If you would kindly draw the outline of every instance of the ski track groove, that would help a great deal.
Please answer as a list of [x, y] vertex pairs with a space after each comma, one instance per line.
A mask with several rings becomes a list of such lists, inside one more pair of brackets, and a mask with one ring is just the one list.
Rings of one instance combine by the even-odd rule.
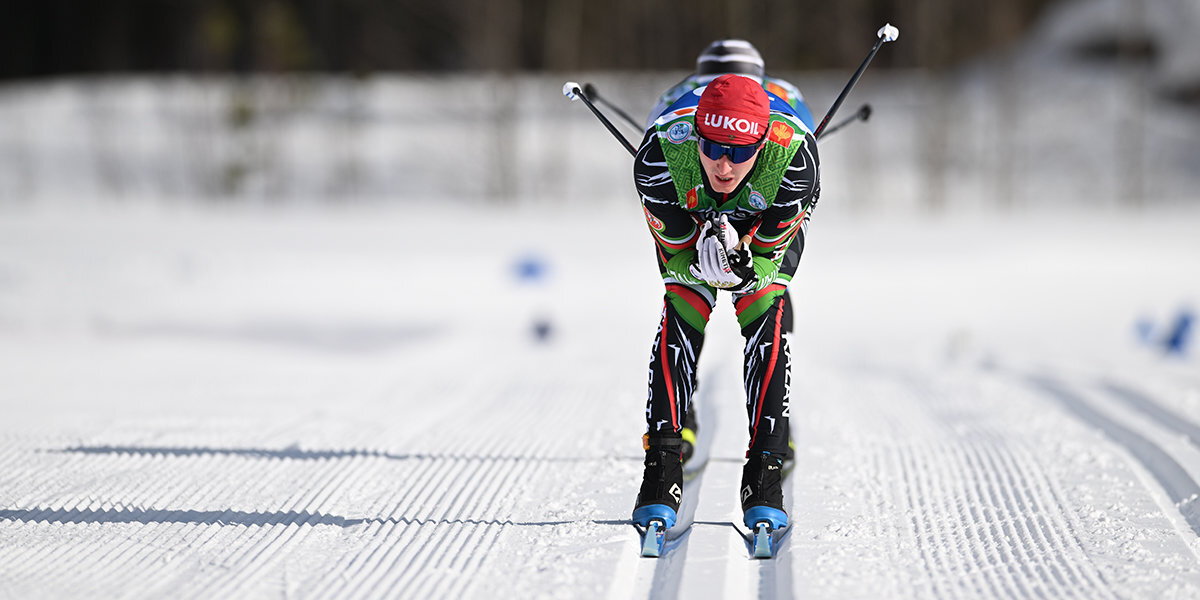
[[[139, 567], [139, 575], [149, 581], [159, 581], [169, 577], [170, 561], [157, 553], [161, 552], [173, 554], [174, 547], [169, 544], [160, 544], [159, 540], [164, 538], [167, 540], [185, 538], [187, 534], [187, 528], [182, 524], [160, 523], [147, 522], [138, 524], [129, 524], [123, 526], [135, 529], [143, 529], [153, 532], [147, 539], [137, 535], [138, 554], [126, 561], [124, 554], [117, 555], [110, 561], [103, 561], [104, 565], [129, 565]], [[154, 490], [161, 487], [161, 478], [152, 476], [142, 478], [140, 483], [122, 495], [129, 499], [129, 504], [115, 503], [111, 506], [106, 503], [102, 508], [120, 510], [131, 508], [153, 513], [144, 506], [155, 504]], [[95, 595], [104, 595], [107, 589], [118, 590], [120, 581], [124, 578], [122, 569], [105, 568], [112, 586], [101, 585], [95, 586]], [[176, 486], [174, 494], [164, 498], [164, 506], [178, 505], [185, 486]], [[142, 457], [138, 462], [162, 470], [163, 460], [158, 456]], [[146, 552], [151, 552], [150, 556], [139, 556]], [[122, 527], [118, 523], [112, 527]], [[128, 537], [131, 541], [136, 538]]]
[[1013, 573], [1019, 589], [1024, 597], [1036, 597], [1036, 581], [1033, 575], [1036, 558], [1036, 553], [1031, 553], [1030, 545], [1035, 542], [1026, 522], [1021, 516], [1025, 512], [1016, 487], [1016, 483], [1005, 469], [984, 456], [979, 458], [984, 464], [984, 470], [990, 473], [999, 495], [996, 507], [998, 521], [1005, 524], [1010, 532], [1007, 539], [1012, 540], [1013, 562], [1005, 566]]
[[225, 586], [216, 590], [215, 597], [229, 597], [244, 586], [247, 580], [268, 570], [277, 559], [278, 547], [291, 540], [304, 537], [314, 529], [312, 521], [318, 518], [321, 503], [334, 493], [342, 482], [349, 477], [351, 469], [343, 469], [332, 461], [327, 461], [323, 468], [316, 473], [316, 479], [326, 478], [326, 483], [323, 487], [305, 486], [290, 504], [285, 504], [281, 513], [286, 514], [310, 514], [309, 518], [304, 522], [297, 522], [273, 525], [267, 527], [274, 535], [239, 569], [236, 576], [227, 579]]
[[[86, 533], [97, 527], [146, 528], [167, 529], [154, 523], [92, 523], [85, 517], [96, 512], [122, 512], [141, 504], [138, 498], [144, 495], [143, 491], [153, 486], [157, 478], [142, 478], [124, 496], [132, 496], [131, 502], [125, 503], [104, 499], [104, 494], [78, 494], [61, 502], [46, 502], [47, 509], [33, 511], [34, 515], [24, 519], [30, 522], [41, 522], [79, 529]], [[39, 550], [25, 555], [38, 564], [53, 564], [67, 560], [79, 566], [78, 575], [86, 578], [86, 589], [102, 595], [109, 587], [109, 583], [121, 583], [120, 570], [88, 568], [90, 563], [72, 559], [79, 549], [69, 544], [48, 544]], [[138, 539], [122, 533], [119, 544], [107, 546], [106, 553], [101, 554], [109, 565], [130, 565], [145, 569], [163, 570], [161, 562], [146, 563], [143, 554], [161, 551], [161, 546], [156, 544], [157, 534], [149, 539]], [[128, 464], [135, 462], [124, 456], [112, 456], [103, 461], [97, 472], [115, 472], [103, 479], [110, 479], [128, 472]], [[66, 463], [83, 462], [85, 458], [68, 458]], [[29, 568], [24, 563], [15, 563], [18, 568]]]
[[921, 484], [921, 496], [937, 500], [933, 505], [933, 514], [929, 515], [931, 537], [925, 541], [931, 545], [931, 554], [937, 555], [940, 568], [935, 571], [935, 590], [941, 590], [942, 597], [955, 598], [967, 597], [972, 592], [968, 588], [971, 582], [966, 577], [968, 567], [966, 558], [960, 550], [961, 539], [959, 525], [957, 499], [952, 493], [953, 480], [952, 465], [945, 447], [938, 444], [917, 446], [913, 458], [914, 462], [925, 467], [921, 472], [913, 474]]
[[[997, 471], [1007, 476], [1007, 485], [1019, 495], [1025, 510], [1018, 510], [1016, 516], [1024, 515], [1024, 520], [1028, 520], [1033, 544], [1037, 549], [1031, 556], [1043, 570], [1045, 576], [1035, 579], [1047, 584], [1058, 584], [1052, 591], [1057, 597], [1078, 597], [1082, 590], [1085, 598], [1096, 598], [1105, 593], [1103, 589], [1088, 584], [1095, 582], [1083, 575], [1076, 565], [1088, 564], [1081, 548], [1077, 546], [1069, 548], [1065, 534], [1074, 540], [1073, 532], [1061, 518], [1049, 521], [1065, 508], [1043, 483], [1045, 477], [1032, 458], [1015, 448], [1001, 445], [998, 440], [983, 447], [984, 456], [994, 465], [1002, 465]], [[1007, 452], [998, 452], [1001, 447], [1007, 448]], [[1069, 553], [1073, 560], [1064, 560]]]
[[[467, 556], [463, 561], [462, 571], [468, 573], [476, 573], [481, 569], [484, 562], [498, 542], [503, 530], [499, 527], [488, 527], [484, 533], [484, 538], [477, 546], [481, 548], [487, 548], [488, 552], [474, 552]], [[489, 583], [474, 577], [465, 579], [460, 597], [476, 597], [481, 596], [473, 589]]]
[[[449, 542], [445, 546], [446, 552], [432, 553], [423, 557], [423, 564], [428, 565], [428, 570], [422, 567], [407, 569], [414, 573], [424, 573], [426, 577], [421, 587], [416, 588], [413, 597], [426, 597], [433, 592], [420, 593], [422, 588], [438, 581], [429, 571], [437, 572], [439, 563], [448, 555], [454, 555], [458, 548], [464, 547], [465, 538], [473, 535], [479, 524], [460, 522], [463, 518], [469, 515], [467, 509], [471, 501], [471, 490], [465, 489], [465, 483], [478, 479], [480, 487], [478, 497], [482, 498], [492, 494], [484, 492], [490, 489], [498, 474], [499, 469], [484, 469], [486, 463], [492, 461], [474, 461], [475, 465], [462, 480], [456, 481], [454, 487], [447, 491], [455, 495], [454, 503], [438, 519], [439, 524], [444, 525], [443, 529], [467, 530], [453, 533], [446, 531], [439, 532], [444, 536], [441, 541]], [[443, 581], [450, 583], [461, 581], [460, 576], [469, 577], [469, 574], [456, 574], [452, 577], [443, 578]], [[484, 471], [484, 478], [474, 478], [470, 476], [480, 471]], [[454, 596], [447, 590], [439, 590], [449, 597]], [[451, 518], [458, 516], [458, 523]]]
[[[512, 483], [540, 466], [538, 462], [513, 458], [484, 458], [476, 460], [454, 459], [423, 459], [422, 464], [405, 481], [426, 481], [422, 487], [412, 486], [378, 527], [409, 529], [413, 537], [425, 534], [443, 535], [439, 528], [429, 533], [423, 525], [440, 525], [452, 528], [466, 528], [469, 536], [496, 538], [498, 534], [489, 531], [503, 525], [505, 505], [510, 503], [511, 493], [502, 493], [512, 488]], [[419, 557], [405, 554], [394, 558], [391, 563], [399, 568], [389, 569], [400, 576], [392, 582], [380, 581], [372, 584], [371, 591], [383, 590], [385, 595], [410, 581], [403, 575], [420, 573], [422, 564]], [[480, 563], [487, 549], [475, 543], [468, 552], [457, 553], [465, 561], [476, 556], [475, 563]], [[365, 561], [356, 567], [354, 560], [346, 568], [346, 578], [353, 580], [357, 571], [367, 567]], [[468, 466], [458, 481], [453, 478], [454, 466], [464, 463]], [[444, 477], [432, 480], [424, 479], [423, 474], [431, 470], [440, 470]], [[448, 535], [450, 540], [462, 540], [462, 535]], [[477, 471], [483, 471], [482, 477], [472, 477]], [[444, 506], [440, 512], [428, 512]]]
[[[386, 593], [392, 589], [403, 589], [407, 586], [411, 586], [414, 579], [422, 574], [422, 569], [432, 552], [426, 548], [434, 545], [444, 525], [439, 523], [422, 523], [412, 527], [412, 540], [384, 556], [384, 560], [381, 564], [380, 572], [372, 577], [372, 584], [367, 590], [367, 595], [374, 597], [386, 597]], [[399, 572], [400, 576], [390, 582], [385, 579], [386, 574]], [[413, 561], [414, 557], [425, 557], [419, 561]]]
[[[272, 545], [278, 535], [275, 531], [283, 524], [251, 524], [226, 522], [234, 508], [228, 508], [213, 520], [213, 535], [206, 541], [199, 554], [203, 556], [211, 554], [216, 562], [227, 574], [223, 577], [198, 586], [192, 593], [194, 597], [220, 597], [225, 589], [237, 590], [230, 584], [243, 581], [248, 570], [254, 567], [256, 558]], [[272, 490], [278, 486], [269, 485], [280, 479], [288, 479], [292, 476], [289, 461], [282, 459], [267, 459], [266, 464], [270, 466], [267, 478], [254, 478], [252, 474], [263, 471], [263, 459], [214, 456], [214, 466], [219, 466], [223, 463], [233, 467], [232, 474], [223, 476], [219, 484], [212, 486], [212, 498], [218, 499], [241, 487], [248, 481]], [[280, 510], [280, 514], [288, 514], [287, 507]], [[242, 477], [243, 472], [252, 477]]]
[[[356, 554], [346, 554], [333, 563], [331, 568], [323, 571], [317, 575], [312, 588], [312, 597], [328, 597], [332, 595], [330, 590], [336, 583], [350, 580], [348, 573], [357, 572], [357, 564], [364, 562], [369, 562], [374, 554], [379, 550], [378, 546], [365, 546], [362, 551]], [[369, 539], [374, 537], [373, 529], [381, 528], [381, 523], [365, 523], [365, 527], [349, 529], [343, 532], [343, 538], [352, 532], [356, 533], [358, 537]]]
[[[1051, 484], [1032, 458], [992, 439], [992, 443], [969, 443], [902, 446], [897, 449], [895, 462], [900, 471], [918, 553], [929, 579], [915, 583], [935, 597], [955, 598], [981, 595], [1028, 598], [1051, 597], [1074, 598], [1114, 598], [1097, 571], [1083, 568], [1090, 564], [1067, 518], [1059, 514], [1064, 508]], [[877, 464], [889, 465], [887, 458], [877, 458]]]
[[[903, 503], [896, 491], [896, 486], [885, 484], [887, 473], [901, 473], [900, 460], [897, 452], [872, 452], [871, 457], [871, 471], [868, 476], [873, 484], [866, 486], [868, 502], [874, 509], [871, 515], [871, 532], [874, 539], [889, 539], [890, 543], [884, 543], [888, 564], [901, 565], [902, 549], [906, 532], [896, 526], [897, 521], [894, 517]], [[887, 590], [878, 590], [880, 597], [898, 598], [901, 594], [901, 584], [894, 578], [890, 578], [888, 582], [891, 588]]]
[[1185, 438], [1190, 445], [1200, 448], [1200, 427], [1174, 409], [1167, 408], [1166, 404], [1143, 392], [1129, 385], [1113, 380], [1103, 380], [1098, 384], [1101, 389], [1130, 407], [1145, 415], [1161, 426]]
[[[1011, 597], [1116, 598], [1083, 547], [1078, 532], [1080, 526], [1063, 500], [1062, 492], [1033, 455], [1018, 442], [1006, 443], [1006, 437], [991, 429], [970, 427], [967, 437], [957, 424], [957, 413], [942, 411], [945, 394], [920, 381], [909, 381], [909, 387], [919, 390], [913, 399], [929, 397], [910, 411], [897, 406], [897, 432], [908, 431], [896, 440], [901, 447], [876, 461], [877, 465], [897, 464], [905, 490], [903, 497], [912, 512], [911, 525], [920, 558], [924, 563], [931, 595], [945, 597], [985, 595]], [[924, 444], [925, 439], [948, 441]]]
[[[432, 543], [438, 524], [424, 522], [398, 526], [393, 526], [388, 529], [398, 531], [398, 539], [404, 542], [386, 546], [374, 569], [366, 572], [367, 576], [359, 588], [364, 597], [386, 597], [386, 592], [390, 589], [399, 589], [416, 575], [419, 567], [413, 564], [412, 557], [425, 553], [425, 547]], [[385, 541], [390, 537], [390, 533], [384, 536]], [[353, 596], [359, 596], [357, 589]], [[389, 575], [395, 579], [388, 581]]]
[[[363, 597], [362, 587], [369, 581], [372, 573], [378, 572], [375, 566], [381, 564], [387, 552], [396, 548], [398, 544], [389, 543], [390, 538], [403, 539], [407, 527], [384, 522], [372, 522], [362, 533], [362, 537], [371, 542], [364, 544], [369, 550], [345, 555], [339, 564], [330, 572], [325, 584], [319, 587], [314, 594], [315, 597], [326, 597], [336, 595], [348, 597]], [[334, 594], [334, 587], [340, 582], [345, 582], [338, 594]]]
[[[243, 482], [254, 482], [253, 485], [269, 489], [277, 488], [275, 482], [280, 479], [288, 478], [291, 474], [285, 469], [266, 469], [267, 477], [249, 478], [235, 477], [227, 475], [220, 480], [218, 485], [213, 485], [213, 498], [219, 498], [226, 497], [231, 492], [245, 485]], [[217, 552], [218, 556], [223, 556], [222, 563], [228, 565], [237, 565], [243, 557], [253, 550], [257, 542], [249, 542], [231, 546], [228, 552]], [[217, 523], [227, 527], [252, 530], [262, 529], [267, 527], [257, 527], [243, 523], [227, 523], [228, 516], [235, 511], [230, 502], [220, 502], [226, 509], [217, 519]], [[252, 460], [230, 459], [237, 468], [232, 472], [239, 475], [243, 472], [258, 471], [262, 470], [262, 464], [257, 461]], [[239, 535], [234, 538], [241, 539]]]
[[[964, 477], [954, 483], [954, 497], [959, 498], [958, 508], [961, 521], [965, 524], [963, 538], [970, 548], [972, 565], [976, 568], [981, 579], [981, 590], [992, 596], [998, 596], [1006, 588], [1000, 572], [995, 566], [999, 562], [995, 554], [995, 545], [981, 533], [980, 527], [988, 523], [987, 515], [981, 510], [984, 505], [983, 493], [977, 484], [971, 485], [977, 479]], [[973, 457], [960, 446], [954, 446], [951, 450], [954, 458], [963, 471], [970, 472], [970, 465]]]
[[[1188, 511], [1180, 510], [1181, 503], [1189, 501], [1200, 494], [1200, 486], [1185, 465], [1189, 459], [1178, 457], [1154, 438], [1163, 433], [1144, 433], [1137, 424], [1124, 422], [1110, 415], [1106, 409], [1096, 406], [1095, 399], [1089, 399], [1087, 394], [1065, 380], [1044, 375], [1025, 376], [1029, 384], [1042, 393], [1048, 395], [1062, 407], [1087, 425], [1102, 431], [1107, 438], [1120, 447], [1139, 464], [1142, 471], [1153, 479], [1173, 506], [1161, 505], [1164, 510], [1178, 513], [1195, 535], [1200, 533], [1200, 518]], [[1143, 412], [1142, 417], [1156, 418]], [[1184, 536], [1190, 540], [1193, 536]]]
[[[396, 506], [388, 513], [387, 517], [394, 520], [402, 520], [407, 519], [423, 521], [432, 519], [433, 501], [445, 494], [445, 481], [451, 477], [450, 471], [445, 465], [452, 464], [455, 460], [428, 459], [431, 464], [431, 477], [427, 480], [422, 480], [419, 485], [406, 510], [402, 507]], [[406, 483], [413, 485], [417, 483], [410, 480]]]
[[[277, 523], [249, 526], [260, 528], [262, 544], [247, 545], [240, 555], [232, 574], [223, 580], [221, 585], [212, 590], [213, 598], [229, 598], [241, 589], [246, 589], [245, 584], [251, 577], [259, 575], [270, 568], [275, 558], [276, 548], [306, 532], [305, 523]], [[281, 506], [280, 514], [284, 515], [297, 514], [305, 514], [300, 509], [306, 509], [306, 498], [312, 498], [313, 494], [309, 492], [300, 492], [292, 502]], [[309, 521], [315, 516], [310, 516]]]
[[[1046, 557], [1052, 550], [1047, 534], [1037, 521], [1045, 511], [1030, 492], [1028, 484], [1031, 479], [1020, 476], [1013, 465], [1011, 451], [999, 452], [996, 448], [984, 447], [978, 449], [983, 468], [995, 473], [1005, 499], [1004, 507], [1009, 511], [1002, 519], [1013, 524], [1017, 532], [1018, 567], [1023, 575], [1022, 583], [1032, 596], [1044, 597], [1048, 594], [1058, 597], [1069, 597], [1069, 590], [1055, 584], [1057, 566], [1046, 563]], [[1042, 590], [1041, 586], [1050, 586], [1050, 590]]]
[[935, 571], [936, 564], [926, 540], [932, 535], [926, 532], [926, 520], [921, 516], [930, 514], [925, 503], [917, 492], [922, 491], [918, 489], [919, 483], [913, 479], [913, 474], [916, 467], [912, 462], [913, 458], [911, 450], [906, 447], [902, 446], [897, 450], [901, 460], [902, 470], [903, 486], [907, 494], [906, 501], [911, 517], [911, 524], [918, 552], [925, 566], [928, 578], [914, 583], [920, 587], [928, 586], [931, 592], [936, 596], [937, 587], [933, 578]]
[[[450, 548], [448, 552], [439, 553], [437, 560], [434, 564], [432, 573], [427, 574], [425, 584], [412, 595], [417, 598], [441, 597], [460, 598], [466, 585], [473, 578], [474, 572], [454, 568], [454, 563], [463, 558], [484, 554], [491, 550], [491, 545], [478, 543], [488, 535], [489, 530], [499, 528], [488, 524], [477, 524], [468, 526], [469, 530], [465, 535], [455, 535], [451, 537], [461, 539], [459, 544]], [[465, 547], [473, 550], [464, 552]], [[389, 595], [395, 591], [389, 589]]]
[[[89, 578], [89, 582], [95, 582], [88, 591], [88, 596], [99, 597], [115, 592], [106, 590], [118, 590], [120, 581], [128, 577], [130, 571], [127, 566], [135, 566], [140, 568], [136, 572], [138, 576], [147, 578], [153, 567], [157, 555], [156, 548], [143, 542], [134, 536], [128, 536], [122, 544], [120, 550], [115, 550], [110, 554], [112, 562], [102, 561], [106, 563], [126, 568], [106, 569], [99, 569], [100, 574], [108, 576], [102, 579]], [[141, 524], [137, 529], [148, 529], [158, 533], [153, 526]]]
[[[497, 431], [511, 432], [509, 428], [494, 424], [489, 430], [496, 438], [484, 437], [475, 441], [480, 447], [491, 450], [479, 457], [465, 458], [448, 455], [425, 460], [405, 481], [423, 483], [419, 486], [411, 486], [385, 515], [386, 527], [403, 529], [402, 537], [410, 538], [403, 552], [372, 553], [371, 558], [386, 566], [370, 569], [394, 575], [370, 577], [353, 591], [372, 596], [392, 597], [398, 595], [416, 597], [460, 595], [470, 580], [470, 574], [461, 571], [479, 569], [507, 522], [515, 495], [512, 490], [532, 472], [544, 467], [539, 458], [543, 453], [543, 447], [529, 445], [512, 435], [496, 435]], [[507, 413], [524, 427], [539, 414], [535, 401], [524, 410]], [[344, 578], [354, 580], [356, 572], [367, 568], [370, 561], [351, 562]], [[449, 544], [437, 552], [425, 552], [426, 548], [449, 540]], [[451, 576], [435, 576], [448, 570], [457, 571]], [[519, 388], [509, 392], [521, 395]]]
[[1020, 554], [1022, 545], [1013, 518], [1004, 508], [1013, 506], [1006, 488], [1008, 483], [1002, 480], [995, 469], [985, 461], [983, 456], [974, 453], [969, 455], [970, 464], [980, 476], [975, 478], [980, 499], [986, 502], [987, 511], [981, 522], [987, 524], [991, 537], [989, 541], [999, 550], [993, 556], [995, 560], [994, 570], [1003, 576], [1003, 584], [996, 588], [1011, 595], [1023, 590], [1027, 596], [1028, 592], [1020, 575], [1019, 567], [1024, 557]]
[[397, 512], [402, 515], [406, 514], [415, 506], [419, 497], [428, 490], [429, 484], [422, 486], [415, 485], [414, 482], [433, 482], [433, 473], [438, 464], [438, 460], [426, 459], [420, 459], [417, 466], [412, 472], [407, 474], [402, 472], [397, 474], [402, 486], [406, 488], [398, 498], [391, 502], [393, 506], [384, 513], [385, 518], [393, 518]]
[[[1087, 580], [1095, 593], [1105, 598], [1120, 598], [1120, 594], [1112, 590], [1112, 586], [1105, 578], [1103, 572], [1098, 570], [1082, 545], [1075, 543], [1071, 549], [1076, 561], [1068, 564], [1086, 565], [1092, 568], [1086, 569], [1076, 566], [1076, 571], [1080, 573], [1081, 579]], [[1059, 507], [1063, 507], [1063, 512], [1058, 515], [1062, 531], [1070, 533], [1070, 540], [1077, 542], [1080, 538], [1077, 532], [1083, 530], [1084, 527], [1061, 499], [1069, 497], [1059, 486], [1058, 482], [1054, 478], [1047, 477], [1039, 479], [1038, 483], [1045, 486], [1047, 497], [1054, 498]]]
[[[485, 496], [484, 490], [493, 491], [490, 486], [498, 476], [498, 469], [484, 467], [493, 461], [487, 460], [479, 460], [467, 461], [458, 461], [465, 464], [461, 472], [461, 478], [447, 487], [446, 493], [452, 497], [451, 503], [437, 516], [439, 521], [450, 521], [463, 518], [471, 513], [466, 509], [475, 502], [475, 498]], [[440, 501], [437, 506], [446, 506]]]

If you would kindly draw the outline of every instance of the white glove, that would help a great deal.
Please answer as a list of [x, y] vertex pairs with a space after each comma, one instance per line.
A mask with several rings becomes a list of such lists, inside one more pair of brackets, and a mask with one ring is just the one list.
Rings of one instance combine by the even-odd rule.
[[729, 224], [727, 216], [723, 213], [719, 218], [712, 226], [715, 234], [720, 238], [723, 243], [723, 248], [727, 251], [733, 250], [737, 246], [739, 239], [735, 228]]
[[696, 248], [697, 255], [695, 260], [690, 266], [690, 271], [693, 276], [716, 288], [737, 290], [749, 283], [747, 269], [735, 269], [730, 260], [730, 254], [738, 244], [737, 231], [729, 224], [726, 216], [722, 215], [715, 223], [710, 221], [703, 224]]

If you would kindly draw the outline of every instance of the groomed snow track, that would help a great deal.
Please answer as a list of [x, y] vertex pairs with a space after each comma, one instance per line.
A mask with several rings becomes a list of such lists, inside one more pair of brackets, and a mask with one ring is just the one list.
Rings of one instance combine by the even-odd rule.
[[[1035, 352], [992, 329], [996, 345], [912, 345], [953, 303], [894, 322], [857, 298], [896, 298], [897, 281], [961, 280], [960, 258], [975, 267], [991, 255], [915, 260], [890, 280], [878, 273], [885, 256], [856, 256], [859, 240], [893, 230], [892, 223], [824, 238], [797, 293], [803, 304], [794, 344], [792, 427], [799, 449], [787, 491], [792, 529], [773, 560], [752, 560], [740, 532], [737, 492], [746, 438], [738, 334], [727, 304], [715, 310], [701, 364], [700, 413], [706, 468], [685, 487], [692, 525], [661, 559], [642, 559], [629, 515], [640, 473], [646, 358], [661, 291], [645, 258], [644, 225], [599, 219], [561, 259], [577, 266], [540, 291], [507, 280], [515, 247], [477, 258], [479, 296], [414, 294], [393, 262], [407, 251], [376, 215], [293, 216], [283, 222], [234, 213], [179, 220], [129, 214], [96, 224], [34, 215], [0, 223], [0, 383], [5, 421], [0, 430], [0, 597], [595, 598], [1190, 598], [1199, 597], [1200, 383], [1192, 366], [1114, 349], [1091, 360], [1058, 360], [1049, 348]], [[593, 281], [627, 279], [633, 264], [647, 267], [636, 300], [599, 297]], [[553, 337], [542, 344], [529, 335], [530, 308], [552, 297]], [[469, 232], [512, 226], [503, 215], [452, 220]], [[601, 258], [595, 253], [628, 224], [629, 239]], [[1090, 257], [1113, 236], [1100, 229], [1080, 254]], [[895, 234], [944, 247], [932, 226], [921, 235]], [[1142, 235], [1195, 244], [1193, 235]], [[1097, 288], [1109, 289], [1107, 272], [1097, 270]], [[81, 280], [88, 293], [60, 286]], [[363, 341], [364, 330], [391, 333]]]

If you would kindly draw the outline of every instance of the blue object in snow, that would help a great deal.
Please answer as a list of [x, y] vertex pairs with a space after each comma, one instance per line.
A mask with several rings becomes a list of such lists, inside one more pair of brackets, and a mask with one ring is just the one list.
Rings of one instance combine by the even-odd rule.
[[547, 278], [549, 269], [547, 263], [539, 255], [533, 254], [526, 254], [518, 259], [513, 266], [514, 270], [514, 274], [518, 280], [523, 283], [537, 283], [542, 281]]
[[1193, 323], [1194, 317], [1190, 309], [1185, 308], [1180, 311], [1163, 341], [1163, 347], [1167, 354], [1171, 354], [1182, 355], [1186, 353]]

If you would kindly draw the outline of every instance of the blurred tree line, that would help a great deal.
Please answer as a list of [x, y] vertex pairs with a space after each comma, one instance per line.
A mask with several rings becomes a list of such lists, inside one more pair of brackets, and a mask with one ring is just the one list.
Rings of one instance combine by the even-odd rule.
[[337, 71], [341, 72], [493, 70], [504, 71], [557, 70], [687, 69], [711, 39], [743, 36], [758, 45], [772, 69], [844, 68], [860, 62], [876, 29], [887, 21], [901, 28], [904, 42], [878, 57], [877, 66], [942, 68], [1003, 45], [1018, 36], [1051, 0], [845, 0], [830, 2], [814, 0], [605, 0], [283, 0], [7, 0], [0, 26], [0, 79], [103, 72], [228, 72]]

